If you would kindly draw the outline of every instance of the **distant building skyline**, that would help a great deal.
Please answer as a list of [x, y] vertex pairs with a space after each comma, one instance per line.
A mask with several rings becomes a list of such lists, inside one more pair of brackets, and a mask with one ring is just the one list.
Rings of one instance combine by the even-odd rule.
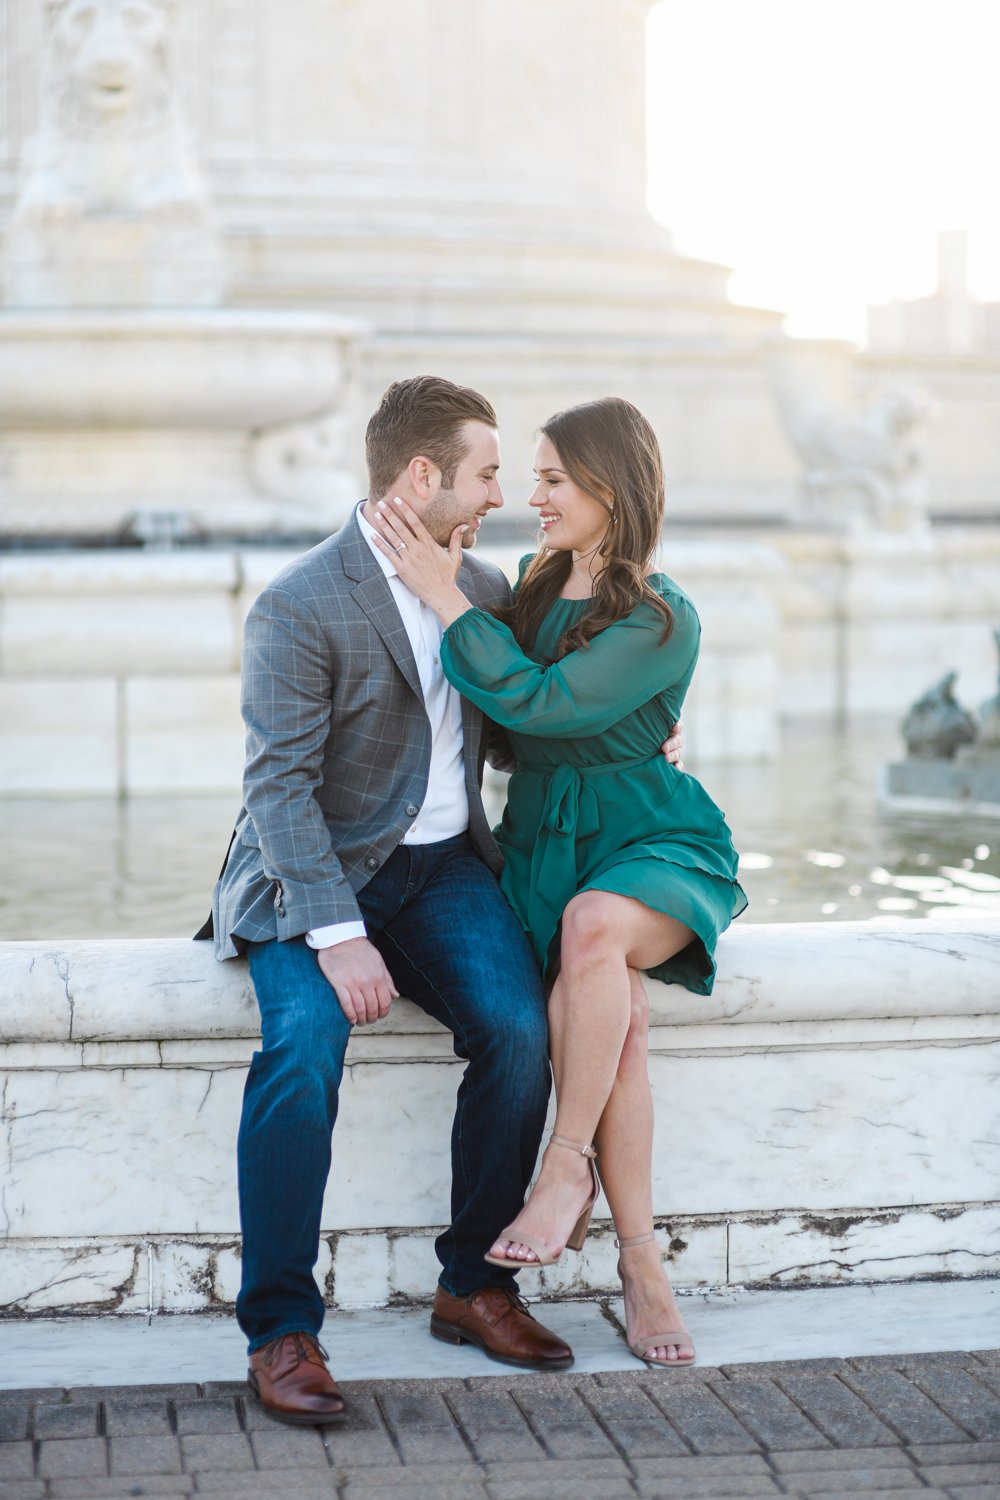
[[962, 229], [968, 234], [968, 286], [972, 299], [1000, 300], [1000, 96], [995, 83], [995, 59], [1000, 53], [1000, 7], [992, 0], [847, 0], [836, 7], [810, 0], [701, 0], [698, 6], [663, 0], [650, 11], [647, 80], [651, 211], [672, 230], [678, 251], [731, 265], [733, 300], [782, 309], [792, 335], [865, 340], [868, 305], [929, 297], [936, 284], [938, 234]]

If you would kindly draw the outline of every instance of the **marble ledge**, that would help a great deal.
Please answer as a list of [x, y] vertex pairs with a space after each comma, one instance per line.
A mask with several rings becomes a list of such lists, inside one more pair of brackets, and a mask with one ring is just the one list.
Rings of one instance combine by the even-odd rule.
[[[653, 1026], [698, 1030], [707, 1040], [709, 1027], [806, 1025], [967, 1018], [991, 1015], [1000, 983], [1000, 920], [986, 916], [973, 922], [879, 920], [871, 923], [808, 923], [758, 926], [737, 924], [720, 942], [718, 982], [710, 1002], [674, 986], [648, 983]], [[210, 946], [178, 939], [117, 941], [15, 942], [0, 944], [0, 1041], [177, 1041], [256, 1036], [257, 1010], [245, 964], [216, 964]], [[401, 1002], [368, 1036], [414, 1037], [441, 1030], [414, 1006]]]
[[[900, 1280], [979, 1278], [1000, 1274], [1000, 1205], [939, 1205], [919, 1209], [815, 1215], [796, 1210], [766, 1216], [658, 1217], [658, 1238], [673, 1285], [689, 1294], [723, 1289], [858, 1284]], [[237, 1235], [152, 1236], [127, 1239], [44, 1239], [0, 1244], [0, 1317], [62, 1313], [116, 1314], [179, 1313], [232, 1310], [240, 1280], [240, 1243]], [[433, 1243], [439, 1227], [323, 1233], [314, 1277], [328, 1305], [346, 1309], [427, 1302], [438, 1275]], [[567, 1256], [532, 1280], [531, 1294], [551, 1300], [596, 1297], [619, 1293], [613, 1226], [598, 1220], [580, 1256]]]
[[[786, 1050], [799, 1051], [958, 1047], [994, 1042], [1000, 1035], [1000, 1014], [980, 1016], [817, 1023], [747, 1024], [734, 1033], [730, 1024], [694, 1027], [658, 1025], [650, 1029], [649, 1054], [666, 1057], [742, 1056]], [[36, 1071], [59, 1072], [82, 1070], [136, 1068], [205, 1070], [248, 1066], [258, 1042], [255, 1036], [161, 1041], [66, 1042], [0, 1042], [0, 1072]], [[458, 1063], [449, 1034], [441, 1033], [387, 1034], [355, 1032], [347, 1054], [347, 1069], [368, 1064], [407, 1065], [416, 1062]]]

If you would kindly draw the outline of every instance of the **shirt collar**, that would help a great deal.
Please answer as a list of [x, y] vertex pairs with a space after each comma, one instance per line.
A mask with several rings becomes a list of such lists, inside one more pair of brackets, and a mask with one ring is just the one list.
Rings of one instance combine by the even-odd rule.
[[362, 513], [365, 502], [361, 502], [357, 509], [357, 518], [358, 524], [364, 538], [386, 577], [391, 579], [399, 576], [392, 561], [375, 543], [373, 539], [380, 535], [370, 524]]

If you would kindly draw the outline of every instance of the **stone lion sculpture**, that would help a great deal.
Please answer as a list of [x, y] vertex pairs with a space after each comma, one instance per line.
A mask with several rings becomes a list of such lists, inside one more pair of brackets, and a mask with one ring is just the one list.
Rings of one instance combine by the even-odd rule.
[[46, 208], [58, 212], [118, 212], [204, 201], [205, 189], [180, 107], [170, 57], [173, 0], [49, 0], [40, 130], [26, 150], [24, 187], [17, 208], [22, 214]]
[[[205, 303], [221, 296], [221, 250], [206, 187], [181, 105], [172, 63], [174, 0], [45, 0], [46, 25], [39, 130], [26, 146], [21, 166], [21, 185], [7, 240], [8, 300], [28, 305], [142, 301], [142, 277], [101, 273], [110, 263], [159, 264], [144, 280], [154, 289], [148, 301]], [[190, 266], [196, 264], [203, 287], [192, 294]], [[184, 285], [183, 294], [171, 295], [171, 277]]]
[[772, 372], [772, 381], [783, 426], [802, 463], [811, 516], [833, 524], [870, 526], [886, 530], [915, 530], [926, 525], [925, 449], [927, 431], [938, 410], [933, 397], [920, 387], [895, 387], [876, 392], [854, 409], [840, 409], [825, 399], [800, 378], [778, 365]]

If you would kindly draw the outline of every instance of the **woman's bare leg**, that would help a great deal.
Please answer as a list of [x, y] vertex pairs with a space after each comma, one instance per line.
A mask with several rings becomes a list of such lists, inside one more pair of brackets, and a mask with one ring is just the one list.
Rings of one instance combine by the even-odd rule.
[[[560, 972], [549, 1000], [550, 1043], [557, 1098], [555, 1133], [584, 1145], [592, 1141], [618, 1078], [620, 1062], [632, 1021], [632, 982], [629, 968], [653, 966], [687, 945], [693, 936], [687, 927], [631, 899], [611, 893], [593, 891], [581, 893], [570, 902], [563, 916]], [[516, 1227], [544, 1242], [555, 1253], [561, 1252], [589, 1193], [590, 1175], [586, 1159], [558, 1146], [547, 1147], [540, 1174], [529, 1201], [516, 1220]], [[526, 1263], [537, 1260], [535, 1253], [512, 1233], [495, 1244], [491, 1253]]]
[[[614, 1219], [618, 1236], [622, 1240], [647, 1233], [653, 1222], [651, 1177], [653, 1130], [653, 1106], [648, 1074], [648, 1045], [649, 1011], [648, 1000], [638, 971], [630, 968], [631, 1018], [614, 1085], [599, 1125], [596, 1139], [602, 1182]], [[622, 1256], [626, 1320], [629, 1343], [683, 1323], [663, 1267], [660, 1251], [655, 1242], [629, 1248]], [[650, 1351], [653, 1357], [661, 1360], [691, 1359], [695, 1351], [687, 1342], [657, 1347]]]

